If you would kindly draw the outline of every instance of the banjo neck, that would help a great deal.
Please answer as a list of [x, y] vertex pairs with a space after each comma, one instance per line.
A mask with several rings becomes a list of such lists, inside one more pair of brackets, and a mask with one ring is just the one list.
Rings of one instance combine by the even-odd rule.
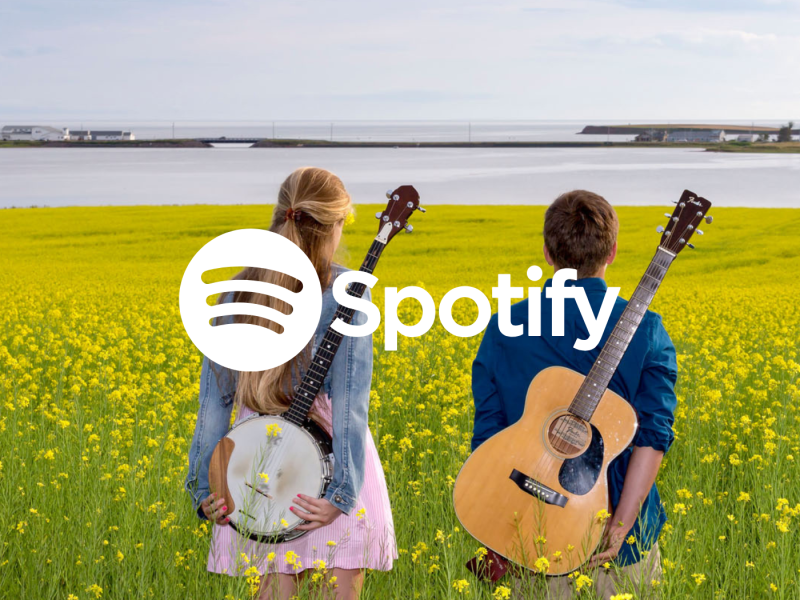
[[[322, 339], [300, 384], [296, 389], [290, 406], [283, 416], [292, 423], [301, 426], [307, 420], [309, 412], [314, 401], [330, 368], [344, 336], [333, 329], [333, 323], [338, 319], [350, 324], [356, 309], [344, 307], [339, 303], [333, 318]], [[383, 251], [388, 241], [388, 235], [387, 228], [391, 230], [391, 224], [387, 223], [374, 240], [359, 270], [367, 273], [372, 274]], [[347, 294], [354, 297], [361, 298], [365, 292], [366, 284], [355, 282], [347, 286]]]

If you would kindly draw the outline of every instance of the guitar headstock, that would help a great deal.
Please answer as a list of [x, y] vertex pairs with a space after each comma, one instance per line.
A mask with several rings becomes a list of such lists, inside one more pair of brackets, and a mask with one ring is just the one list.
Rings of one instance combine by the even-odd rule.
[[407, 223], [408, 219], [415, 210], [426, 212], [419, 204], [420, 198], [418, 193], [412, 185], [403, 185], [392, 191], [388, 191], [386, 195], [389, 200], [384, 211], [376, 213], [376, 217], [380, 220], [379, 230], [377, 239], [386, 245], [402, 229], [409, 233], [413, 232], [413, 226]]
[[697, 228], [704, 221], [710, 225], [714, 218], [708, 215], [708, 210], [712, 203], [704, 198], [698, 196], [689, 190], [685, 190], [671, 215], [664, 213], [670, 219], [666, 227], [658, 226], [657, 231], [662, 233], [660, 247], [676, 255], [686, 246], [693, 249], [694, 245], [688, 242], [694, 234], [703, 235], [703, 231]]

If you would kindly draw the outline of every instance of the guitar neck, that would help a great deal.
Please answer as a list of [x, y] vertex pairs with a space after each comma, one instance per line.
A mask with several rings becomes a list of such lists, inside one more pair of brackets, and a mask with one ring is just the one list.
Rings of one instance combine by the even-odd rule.
[[[298, 425], [303, 424], [329, 370], [344, 335], [334, 330], [332, 326], [337, 318], [349, 324], [352, 320], [355, 310], [338, 304], [334, 317], [323, 337], [300, 384], [295, 391], [291, 405], [284, 415], [290, 421]], [[361, 267], [360, 271], [372, 274], [387, 243], [378, 236], [373, 242]], [[362, 297], [366, 288], [366, 284], [356, 282], [350, 284], [347, 289], [347, 294], [354, 297]]]
[[659, 247], [622, 314], [603, 347], [568, 410], [585, 421], [590, 421], [620, 362], [668, 270], [675, 257], [673, 253]]

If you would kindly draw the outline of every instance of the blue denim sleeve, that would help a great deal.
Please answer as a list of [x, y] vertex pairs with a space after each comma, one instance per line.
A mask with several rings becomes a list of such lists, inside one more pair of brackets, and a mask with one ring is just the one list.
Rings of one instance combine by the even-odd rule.
[[646, 357], [638, 389], [633, 401], [639, 420], [639, 427], [634, 442], [634, 446], [649, 447], [666, 452], [674, 440], [673, 426], [677, 401], [674, 387], [677, 380], [677, 364], [675, 348], [663, 325], [659, 315], [653, 313], [652, 328], [649, 336], [650, 344]]
[[494, 336], [497, 325], [497, 315], [493, 315], [484, 334], [476, 357], [472, 366], [472, 389], [475, 411], [472, 442], [471, 446], [473, 451], [485, 441], [503, 429], [508, 425], [494, 379], [494, 358], [496, 351]]
[[201, 519], [206, 518], [200, 507], [201, 502], [209, 495], [208, 471], [212, 453], [218, 442], [229, 431], [233, 401], [236, 389], [236, 373], [217, 364], [204, 357], [201, 370], [198, 414], [189, 454], [189, 468], [184, 487], [192, 496], [193, 507]]
[[[334, 461], [333, 477], [324, 498], [348, 515], [354, 507], [364, 481], [366, 441], [368, 430], [368, 412], [372, 378], [373, 356], [372, 334], [361, 337], [345, 336], [331, 366], [330, 397], [332, 408], [332, 430]], [[351, 324], [362, 325], [367, 321], [365, 313], [357, 311]], [[371, 294], [368, 287], [362, 297], [371, 301]]]

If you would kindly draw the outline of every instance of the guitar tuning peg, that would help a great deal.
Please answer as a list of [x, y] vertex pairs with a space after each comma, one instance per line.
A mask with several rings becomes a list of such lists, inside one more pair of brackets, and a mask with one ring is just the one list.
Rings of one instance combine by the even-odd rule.
[[376, 213], [375, 216], [378, 219], [380, 219], [382, 215], [382, 211], [381, 213], [380, 211]]
[[660, 233], [664, 232], [665, 230], [663, 226], [659, 225], [658, 225], [656, 229], [657, 232]]
[[387, 200], [392, 198], [393, 190], [388, 190], [386, 193]]
[[695, 249], [695, 247], [692, 243], [688, 243], [686, 244], [689, 248], [694, 249]]
[[422, 206], [418, 206], [417, 209], [418, 210], [423, 213], [427, 212], [426, 211]]
[[407, 233], [412, 233], [413, 231], [413, 226], [409, 224], [405, 224], [404, 228]]
[[668, 213], [664, 213], [664, 216], [668, 218], [672, 218], [672, 215]]
[[711, 224], [713, 221], [713, 217], [708, 215], [704, 217], [704, 221], [705, 220], [707, 224]]
[[699, 235], [704, 235], [704, 234], [703, 230], [697, 229], [696, 232]]

